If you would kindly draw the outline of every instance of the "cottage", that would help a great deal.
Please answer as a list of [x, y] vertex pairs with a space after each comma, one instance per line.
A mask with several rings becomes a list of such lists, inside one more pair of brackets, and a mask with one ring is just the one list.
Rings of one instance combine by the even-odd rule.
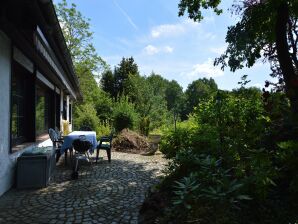
[[71, 106], [74, 101], [82, 98], [77, 78], [74, 72], [73, 65], [51, 0], [5, 0], [0, 2], [0, 94], [1, 98], [0, 111], [0, 195], [9, 189], [14, 183], [15, 166], [17, 157], [25, 150], [31, 147], [44, 144], [48, 142], [48, 129], [56, 127], [63, 129], [62, 120], [66, 120], [72, 124], [72, 111]]

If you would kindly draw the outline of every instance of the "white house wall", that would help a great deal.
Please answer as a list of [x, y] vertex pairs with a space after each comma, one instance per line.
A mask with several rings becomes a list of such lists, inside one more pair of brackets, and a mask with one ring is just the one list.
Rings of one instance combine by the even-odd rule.
[[40, 146], [51, 146], [52, 144], [50, 139], [38, 144], [33, 144], [17, 152], [10, 154], [10, 147], [9, 143], [10, 139], [10, 106], [11, 68], [11, 43], [8, 37], [0, 30], [0, 82], [1, 86], [0, 91], [1, 102], [0, 107], [0, 122], [1, 126], [0, 131], [0, 196], [5, 192], [11, 188], [14, 182], [15, 176], [15, 170], [17, 158], [26, 150], [33, 147]]

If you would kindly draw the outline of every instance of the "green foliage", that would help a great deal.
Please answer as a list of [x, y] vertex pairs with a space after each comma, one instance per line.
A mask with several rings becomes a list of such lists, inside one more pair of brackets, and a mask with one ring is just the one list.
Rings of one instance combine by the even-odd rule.
[[[191, 173], [174, 182], [173, 193], [174, 192], [172, 212], [174, 217], [177, 217], [181, 220], [195, 220], [200, 219], [207, 223], [233, 223], [233, 218], [226, 216], [229, 214], [240, 209], [241, 205], [252, 198], [246, 194], [245, 195], [244, 181], [240, 179], [236, 179], [233, 175], [233, 169], [225, 169], [221, 160], [209, 155], [203, 154], [198, 154], [190, 149], [178, 152], [170, 169], [173, 169], [171, 174], [180, 172]], [[207, 208], [207, 211], [203, 211]]]
[[80, 127], [85, 126], [87, 126], [91, 128], [92, 130], [96, 130], [100, 122], [98, 117], [97, 116], [95, 108], [90, 104], [83, 104], [76, 107], [75, 106], [74, 117], [74, 127], [77, 131]]
[[202, 78], [204, 79], [199, 79], [194, 81], [190, 84], [188, 86], [185, 92], [187, 105], [186, 106], [186, 112], [185, 110], [186, 115], [191, 114], [189, 113], [193, 112], [194, 107], [198, 107], [199, 103], [207, 100], [211, 98], [216, 94], [218, 88], [214, 80], [215, 79], [209, 78], [211, 79]]
[[98, 116], [100, 120], [111, 120], [112, 106], [112, 101], [106, 93], [99, 88], [90, 70], [83, 65], [85, 64], [78, 64], [77, 67], [77, 73], [79, 80], [80, 84], [80, 88], [83, 94], [83, 99], [82, 104], [89, 103], [87, 104], [92, 104], [96, 110]]
[[161, 143], [160, 144], [160, 148], [161, 152], [163, 152], [167, 158], [171, 158], [175, 157], [177, 152], [185, 149], [190, 148], [195, 130], [197, 129], [197, 125], [193, 119], [189, 119], [188, 121], [181, 122], [177, 124], [176, 130], [172, 129], [171, 128], [165, 131], [164, 131]]
[[115, 83], [115, 87], [117, 95], [122, 95], [126, 96], [128, 94], [128, 90], [127, 89], [129, 86], [129, 76], [134, 76], [139, 74], [138, 67], [136, 63], [134, 61], [133, 57], [129, 57], [131, 58], [122, 58], [122, 59], [118, 67], [116, 67], [114, 71]]
[[105, 91], [111, 95], [116, 101], [118, 97], [119, 97], [123, 95], [126, 96], [130, 93], [130, 88], [131, 82], [130, 84], [129, 78], [132, 76], [139, 76], [138, 66], [137, 65], [134, 61], [133, 57], [129, 57], [131, 58], [123, 58], [117, 67], [116, 66], [113, 73], [111, 70], [106, 70], [103, 74], [101, 78], [101, 85], [104, 91]]
[[175, 190], [174, 192], [176, 196], [176, 197], [173, 198], [173, 204], [177, 206], [178, 204], [178, 206], [182, 205], [183, 206], [187, 209], [191, 209], [191, 203], [192, 203], [196, 200], [195, 195], [195, 191], [201, 186], [199, 185], [201, 184], [197, 183], [197, 179], [194, 174], [195, 173], [191, 173], [190, 176], [186, 177], [184, 177], [179, 181], [175, 181], [176, 185], [174, 186]]
[[[275, 85], [280, 89], [284, 89], [290, 101], [292, 110], [295, 117], [294, 123], [298, 124], [298, 93], [297, 84], [298, 80], [296, 72], [298, 66], [297, 54], [292, 52], [297, 52], [297, 43], [298, 37], [296, 31], [298, 27], [297, 21], [298, 11], [298, 1], [292, 1], [280, 0], [256, 1], [245, 0], [233, 3], [234, 13], [238, 14], [240, 18], [236, 24], [228, 28], [226, 39], [228, 45], [226, 50], [220, 57], [215, 60], [215, 65], [221, 65], [222, 70], [228, 66], [232, 72], [246, 67], [250, 68], [261, 58], [270, 62], [272, 72], [271, 76], [280, 78]], [[189, 17], [195, 21], [200, 21], [203, 19], [202, 14], [202, 9], [212, 9], [219, 15], [221, 11], [217, 8], [221, 0], [210, 1], [200, 0], [180, 0], [179, 9], [179, 16], [183, 16], [186, 10]]]
[[167, 107], [169, 111], [174, 110], [178, 110], [179, 106], [180, 105], [183, 93], [182, 87], [176, 82], [178, 81], [173, 80], [167, 84], [165, 91], [165, 98], [167, 103]]
[[107, 65], [96, 52], [96, 51], [92, 43], [93, 34], [90, 30], [90, 25], [89, 23], [90, 19], [86, 19], [77, 9], [75, 4], [73, 3], [69, 7], [66, 0], [63, 0], [55, 6], [56, 11], [59, 21], [66, 43], [71, 55], [71, 56], [76, 68], [79, 64], [84, 63], [86, 68], [87, 66], [90, 71], [95, 71], [99, 69], [106, 69]]
[[203, 19], [203, 15], [202, 14], [201, 9], [205, 9], [210, 8], [218, 15], [222, 13], [222, 10], [218, 8], [219, 4], [220, 4], [221, 0], [214, 0], [210, 1], [202, 0], [181, 0], [178, 7], [179, 7], [179, 16], [180, 16], [184, 15], [185, 11], [187, 11], [189, 18], [194, 19], [194, 21], [200, 21]]
[[106, 122], [100, 122], [96, 129], [96, 133], [98, 138], [102, 137], [103, 136], [109, 136], [111, 132], [112, 128], [111, 124]]
[[93, 34], [90, 29], [89, 19], [86, 19], [77, 9], [75, 4], [68, 5], [66, 0], [64, 0], [55, 6], [57, 14], [64, 37], [74, 63], [75, 71], [78, 77], [81, 91], [83, 95], [83, 101], [74, 103], [74, 120], [75, 124], [73, 128], [78, 129], [80, 126], [85, 125], [90, 126], [93, 130], [102, 129], [103, 126], [98, 121], [111, 122], [112, 105], [112, 101], [106, 93], [101, 90], [96, 82], [95, 78], [100, 71], [106, 70], [108, 66], [106, 64], [98, 55], [92, 43]]
[[148, 136], [149, 134], [150, 121], [149, 117], [143, 117], [145, 118], [141, 118], [139, 123], [140, 129], [140, 133], [143, 135]]
[[126, 128], [130, 129], [134, 129], [136, 125], [138, 116], [134, 108], [134, 105], [128, 101], [128, 99], [124, 97], [121, 97], [115, 106], [113, 112], [113, 117], [114, 127], [116, 131], [116, 132], [120, 132], [122, 130]]
[[100, 82], [102, 89], [112, 97], [117, 95], [117, 93], [115, 91], [115, 78], [113, 72], [110, 70], [106, 70], [102, 75]]
[[[276, 121], [280, 123], [280, 115], [285, 119], [285, 114], [268, 113], [264, 107], [260, 90], [253, 88], [241, 88], [231, 92], [219, 91], [212, 99], [200, 103], [189, 120], [178, 124], [176, 131], [169, 129], [163, 130], [161, 150], [171, 161], [168, 167], [167, 176], [164, 183], [171, 187], [173, 204], [170, 208], [169, 217], [163, 217], [168, 221], [175, 217], [179, 220], [193, 222], [200, 219], [203, 223], [261, 223], [250, 217], [255, 215], [266, 218], [266, 223], [287, 223], [283, 220], [293, 220], [295, 212], [295, 202], [298, 197], [298, 176], [295, 171], [298, 167], [297, 152], [297, 140], [291, 140], [279, 142], [278, 138], [272, 139], [272, 134], [279, 133], [284, 128], [275, 126]], [[284, 208], [274, 203], [286, 203], [291, 196], [291, 203]], [[245, 221], [239, 222], [239, 218], [244, 214], [248, 217]], [[280, 105], [286, 113], [290, 105]], [[282, 96], [276, 95], [276, 104], [283, 102], [278, 100]], [[290, 137], [289, 133], [284, 133], [283, 138]], [[255, 203], [261, 206], [254, 207]], [[274, 216], [276, 220], [269, 218]], [[284, 219], [283, 214], [288, 218]]]

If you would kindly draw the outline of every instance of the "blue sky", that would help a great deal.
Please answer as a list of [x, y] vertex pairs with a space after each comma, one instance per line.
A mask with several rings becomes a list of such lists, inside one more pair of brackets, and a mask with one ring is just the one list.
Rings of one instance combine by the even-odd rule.
[[[91, 29], [94, 33], [94, 38], [93, 42], [99, 55], [113, 68], [118, 65], [122, 57], [128, 57], [133, 56], [138, 65], [141, 75], [149, 75], [153, 71], [170, 80], [175, 79], [185, 90], [190, 82], [199, 78], [206, 77], [210, 77], [214, 78], [220, 89], [225, 89], [229, 90], [239, 87], [237, 83], [240, 79], [242, 75], [247, 74], [251, 86], [263, 87], [265, 80], [270, 79], [269, 75], [270, 71], [268, 63], [264, 65], [260, 60], [253, 68], [245, 69], [232, 73], [227, 69], [223, 72], [219, 67], [213, 67], [213, 61], [225, 48], [225, 36], [228, 26], [234, 24], [237, 18], [231, 16], [227, 9], [230, 5], [220, 5], [224, 10], [224, 14], [217, 16], [210, 11], [205, 12], [205, 20], [200, 23], [196, 23], [190, 20], [186, 17], [178, 17], [178, 0], [67, 0], [76, 4], [78, 9], [85, 17], [90, 18]], [[223, 1], [227, 4], [231, 4], [232, 1]], [[54, 0], [55, 4], [60, 0]]]

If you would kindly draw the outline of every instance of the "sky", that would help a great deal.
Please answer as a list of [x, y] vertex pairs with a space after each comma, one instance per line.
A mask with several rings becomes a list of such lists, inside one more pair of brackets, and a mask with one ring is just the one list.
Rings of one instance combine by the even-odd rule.
[[[218, 67], [213, 66], [214, 59], [220, 55], [226, 48], [225, 38], [228, 26], [235, 24], [238, 18], [232, 15], [228, 10], [233, 0], [224, 0], [220, 6], [225, 12], [219, 16], [210, 11], [206, 11], [204, 14], [205, 19], [200, 23], [194, 22], [186, 17], [178, 17], [178, 6], [179, 0], [66, 0], [70, 3], [75, 3], [78, 10], [82, 13], [84, 17], [89, 18], [92, 32], [94, 37], [93, 42], [98, 54], [109, 64], [112, 69], [119, 64], [122, 58], [133, 57], [138, 66], [141, 75], [149, 76], [153, 70], [153, 72], [160, 75], [169, 80], [175, 79], [185, 90], [192, 81], [205, 77], [214, 79], [220, 89], [230, 90], [239, 87], [238, 83], [243, 75], [248, 75], [248, 80], [252, 81], [247, 85], [263, 88], [265, 80], [271, 80], [269, 75], [270, 71], [268, 64], [264, 64], [261, 60], [252, 68], [240, 70], [234, 73], [230, 72], [228, 68], [223, 71]], [[61, 0], [53, 0], [56, 5]]]

